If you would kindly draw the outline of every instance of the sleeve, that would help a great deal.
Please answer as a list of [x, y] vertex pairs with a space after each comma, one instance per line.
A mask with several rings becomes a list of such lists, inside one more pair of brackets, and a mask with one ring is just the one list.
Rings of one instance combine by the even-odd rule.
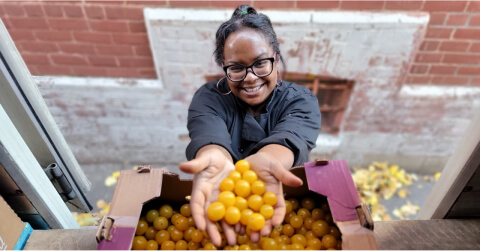
[[273, 130], [268, 137], [258, 143], [256, 147], [255, 147], [257, 151], [267, 144], [280, 144], [292, 150], [295, 158], [294, 165], [300, 165], [307, 161], [309, 153], [316, 145], [316, 141], [321, 128], [321, 114], [320, 112], [317, 98], [306, 88], [302, 88], [287, 96], [286, 101], [282, 107], [282, 109], [279, 114], [280, 117]]
[[189, 131], [189, 135], [191, 140], [186, 149], [186, 156], [188, 160], [195, 158], [196, 154], [201, 147], [211, 144], [216, 144], [223, 147], [232, 154], [233, 152], [231, 146], [231, 137], [226, 124], [226, 118], [227, 112], [226, 103], [211, 89], [204, 85], [196, 92], [189, 107], [187, 127]]

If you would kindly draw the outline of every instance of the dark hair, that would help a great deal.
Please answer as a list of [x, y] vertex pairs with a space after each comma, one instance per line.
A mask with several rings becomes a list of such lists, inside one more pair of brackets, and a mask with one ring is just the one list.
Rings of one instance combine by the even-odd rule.
[[232, 33], [245, 28], [250, 28], [256, 30], [264, 36], [272, 47], [274, 51], [279, 57], [283, 65], [284, 63], [281, 55], [278, 41], [270, 20], [268, 16], [257, 12], [254, 8], [248, 5], [240, 5], [235, 10], [229, 20], [220, 25], [216, 33], [216, 48], [214, 52], [215, 60], [218, 65], [221, 66], [224, 60], [224, 52], [225, 42], [229, 35]]

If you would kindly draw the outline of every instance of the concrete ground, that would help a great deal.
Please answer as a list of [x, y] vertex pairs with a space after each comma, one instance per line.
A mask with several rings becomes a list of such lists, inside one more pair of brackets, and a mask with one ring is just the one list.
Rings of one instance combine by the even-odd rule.
[[[109, 163], [107, 164], [81, 164], [82, 167], [85, 173], [92, 185], [91, 191], [87, 192], [86, 195], [93, 208], [92, 212], [96, 212], [100, 211], [96, 205], [98, 200], [105, 200], [107, 203], [111, 201], [116, 185], [108, 186], [105, 185], [105, 179], [112, 174], [112, 172], [119, 170], [130, 169], [134, 168], [134, 164], [122, 163]], [[381, 200], [381, 204], [387, 209], [388, 213], [394, 221], [398, 219], [393, 213], [394, 210], [399, 208], [407, 203], [407, 201], [414, 205], [422, 206], [435, 183], [431, 174], [429, 176], [431, 181], [427, 181], [423, 179], [424, 175], [418, 175], [418, 180], [410, 186], [406, 187], [410, 193], [407, 197], [401, 198], [395, 194], [390, 200]], [[166, 168], [170, 171], [180, 174], [180, 177], [184, 179], [191, 179], [192, 175], [187, 174], [180, 172], [177, 166], [172, 165], [168, 166], [161, 164], [152, 164], [152, 168]], [[405, 216], [405, 219], [415, 219], [415, 215]]]

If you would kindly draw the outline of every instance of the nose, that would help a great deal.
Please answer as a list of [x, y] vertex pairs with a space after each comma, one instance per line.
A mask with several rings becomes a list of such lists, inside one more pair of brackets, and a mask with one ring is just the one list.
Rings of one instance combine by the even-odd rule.
[[253, 73], [253, 72], [251, 68], [250, 68], [248, 69], [247, 70], [247, 74], [244, 80], [242, 81], [253, 81], [259, 78]]

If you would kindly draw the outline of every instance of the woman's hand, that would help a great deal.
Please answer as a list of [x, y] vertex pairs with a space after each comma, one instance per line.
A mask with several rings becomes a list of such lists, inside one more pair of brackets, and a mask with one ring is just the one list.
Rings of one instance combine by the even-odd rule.
[[285, 202], [283, 192], [282, 183], [288, 186], [297, 187], [303, 184], [302, 180], [289, 171], [293, 164], [293, 153], [288, 148], [278, 145], [267, 145], [258, 152], [246, 158], [250, 165], [251, 170], [255, 171], [260, 179], [265, 183], [266, 191], [274, 192], [277, 197], [277, 202], [274, 208], [274, 214], [272, 218], [266, 221], [265, 225], [259, 232], [251, 231], [251, 240], [255, 242], [259, 240], [260, 236], [267, 236], [271, 231], [273, 226], [278, 226], [283, 222], [286, 211]]
[[[234, 165], [231, 156], [223, 147], [216, 145], [207, 145], [199, 150], [195, 159], [185, 162], [179, 164], [180, 170], [184, 172], [194, 174], [193, 185], [190, 203], [193, 218], [195, 222], [196, 226], [199, 230], [206, 230], [213, 244], [218, 247], [221, 243], [221, 236], [217, 227], [216, 223], [209, 220], [206, 213], [208, 207], [211, 203], [215, 202], [219, 194], [219, 185], [222, 180], [227, 177], [230, 172], [234, 170]], [[235, 233], [232, 227], [222, 220], [222, 228], [229, 244], [233, 246], [236, 242], [236, 238]]]

